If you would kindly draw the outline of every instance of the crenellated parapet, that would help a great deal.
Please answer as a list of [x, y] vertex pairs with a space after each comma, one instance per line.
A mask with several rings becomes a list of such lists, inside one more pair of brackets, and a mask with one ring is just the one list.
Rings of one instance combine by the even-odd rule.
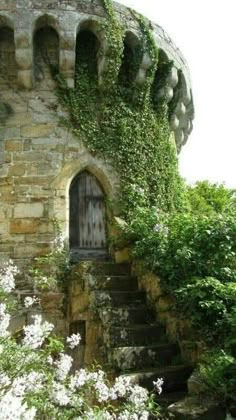
[[[50, 64], [57, 68], [67, 82], [69, 87], [74, 88], [77, 44], [80, 33], [85, 30], [90, 32], [97, 38], [98, 44], [97, 64], [98, 82], [102, 86], [104, 70], [106, 71], [109, 54], [109, 46], [104, 35], [103, 24], [107, 17], [101, 0], [74, 1], [62, 0], [0, 0], [0, 83], [2, 88], [11, 85], [19, 88], [30, 89], [38, 88], [49, 89], [53, 87], [53, 81], [51, 80], [44, 62], [50, 59]], [[152, 24], [152, 32], [160, 53], [161, 60], [173, 61], [173, 65], [163, 87], [154, 93], [157, 98], [166, 97], [170, 107], [170, 127], [174, 131], [178, 152], [184, 143], [185, 144], [192, 129], [192, 121], [194, 117], [193, 102], [189, 72], [187, 64], [181, 53], [164, 30], [157, 25]], [[124, 45], [129, 50], [133, 50], [141, 43], [140, 27], [132, 12], [124, 6], [114, 3], [114, 10], [124, 28]], [[152, 65], [152, 61], [148, 53], [144, 52], [134, 79], [136, 84], [140, 86], [144, 83], [149, 69]], [[158, 69], [156, 77], [158, 78]]]

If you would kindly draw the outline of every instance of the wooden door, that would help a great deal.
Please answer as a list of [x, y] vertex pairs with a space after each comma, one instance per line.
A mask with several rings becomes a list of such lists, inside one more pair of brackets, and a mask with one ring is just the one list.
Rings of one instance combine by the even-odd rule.
[[102, 188], [97, 180], [93, 175], [86, 171], [85, 171], [76, 176], [72, 183], [70, 189], [70, 246], [72, 250], [83, 253], [85, 257], [94, 256], [98, 256], [106, 250], [106, 236], [105, 213], [105, 207], [104, 194]]

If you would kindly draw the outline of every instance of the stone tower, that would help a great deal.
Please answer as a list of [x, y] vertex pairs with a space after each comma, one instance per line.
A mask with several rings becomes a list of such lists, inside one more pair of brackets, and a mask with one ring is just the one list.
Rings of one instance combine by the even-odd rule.
[[[74, 87], [77, 44], [81, 32], [86, 30], [99, 39], [101, 48], [97, 64], [99, 83], [102, 83], [104, 69], [109, 52], [102, 35], [103, 24], [107, 17], [101, 0], [0, 0], [0, 238], [0, 257], [11, 257], [19, 264], [26, 262], [33, 257], [47, 253], [54, 238], [52, 219], [57, 218], [67, 239], [70, 234], [70, 194], [72, 182], [77, 178], [76, 182], [82, 184], [88, 182], [101, 212], [101, 198], [104, 193], [109, 199], [114, 196], [118, 182], [112, 167], [89, 152], [83, 143], [73, 136], [70, 130], [60, 124], [59, 120], [67, 112], [59, 106], [55, 91], [55, 85], [47, 66], [47, 58], [57, 68], [70, 88]], [[152, 32], [162, 57], [173, 62], [167, 85], [156, 93], [158, 99], [165, 95], [169, 103], [175, 99], [170, 120], [171, 129], [174, 133], [177, 151], [185, 144], [192, 129], [193, 111], [193, 102], [188, 68], [185, 59], [164, 30], [156, 24], [152, 24]], [[124, 43], [132, 50], [140, 41], [140, 30], [130, 10], [114, 2], [114, 12], [125, 28]], [[144, 53], [135, 77], [135, 82], [140, 85], [144, 83], [151, 61], [149, 55]], [[92, 178], [87, 181], [79, 176], [84, 170]]]

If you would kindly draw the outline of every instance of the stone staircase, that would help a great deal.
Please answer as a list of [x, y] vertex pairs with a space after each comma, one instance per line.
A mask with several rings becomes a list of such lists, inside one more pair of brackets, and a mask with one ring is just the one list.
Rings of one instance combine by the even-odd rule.
[[180, 351], [177, 344], [168, 342], [164, 326], [156, 322], [146, 303], [146, 292], [139, 291], [137, 279], [131, 276], [130, 266], [126, 264], [117, 264], [109, 262], [99, 263], [96, 286], [94, 291], [100, 317], [102, 321], [104, 334], [104, 341], [106, 348], [108, 361], [117, 374], [129, 376], [133, 382], [152, 390], [154, 381], [162, 377], [164, 381], [163, 392], [159, 400], [169, 404], [183, 397], [187, 390], [187, 381], [193, 369], [181, 361]]

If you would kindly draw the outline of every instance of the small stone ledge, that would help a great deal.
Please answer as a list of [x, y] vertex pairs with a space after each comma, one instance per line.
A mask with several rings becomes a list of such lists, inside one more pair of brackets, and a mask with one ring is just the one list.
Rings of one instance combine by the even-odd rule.
[[178, 402], [173, 404], [168, 407], [168, 412], [174, 415], [174, 420], [211, 420], [215, 419], [220, 420], [226, 420], [226, 413], [225, 408], [222, 407], [219, 402], [211, 398], [204, 395], [205, 396], [192, 397], [188, 397]]

